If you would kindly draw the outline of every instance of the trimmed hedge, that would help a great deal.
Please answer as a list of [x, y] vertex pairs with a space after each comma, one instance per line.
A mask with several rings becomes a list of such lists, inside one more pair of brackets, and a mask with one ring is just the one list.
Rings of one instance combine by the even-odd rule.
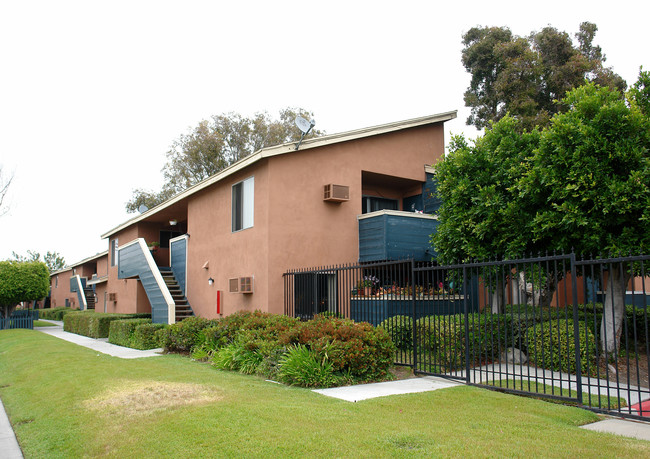
[[64, 330], [73, 333], [94, 338], [105, 338], [109, 337], [110, 325], [112, 321], [118, 320], [142, 318], [150, 318], [152, 315], [142, 313], [132, 314], [97, 313], [93, 311], [75, 311], [67, 313], [64, 317]]
[[158, 330], [164, 329], [168, 325], [157, 323], [146, 323], [136, 326], [136, 327], [131, 338], [132, 347], [136, 349], [147, 350], [161, 347], [156, 334]]
[[115, 344], [121, 346], [133, 348], [133, 337], [136, 327], [143, 324], [150, 324], [152, 319], [127, 319], [125, 320], [115, 320], [110, 323], [110, 327], [108, 339], [109, 343]]
[[397, 349], [405, 351], [409, 351], [413, 349], [413, 319], [411, 316], [397, 315], [383, 321], [379, 326], [388, 332]]
[[469, 343], [466, 339], [465, 322], [465, 314], [428, 316], [416, 320], [416, 331], [418, 343], [425, 358], [429, 355], [432, 364], [439, 365], [446, 371], [463, 369], [466, 365], [466, 350], [469, 354], [470, 364], [475, 365], [491, 361], [499, 357], [499, 350], [504, 348], [512, 329], [511, 316], [502, 314], [493, 314], [489, 311], [480, 313], [472, 313], [468, 315]]
[[42, 319], [60, 321], [62, 321], [64, 316], [69, 312], [74, 311], [69, 307], [57, 307], [55, 308], [43, 309], [39, 309], [39, 317]]
[[[574, 321], [569, 319], [561, 319], [536, 324], [528, 329], [526, 342], [530, 362], [542, 368], [575, 374], [576, 366], [574, 332]], [[591, 374], [595, 370], [596, 340], [592, 332], [581, 321], [578, 326], [579, 332], [579, 350], [583, 374]]]

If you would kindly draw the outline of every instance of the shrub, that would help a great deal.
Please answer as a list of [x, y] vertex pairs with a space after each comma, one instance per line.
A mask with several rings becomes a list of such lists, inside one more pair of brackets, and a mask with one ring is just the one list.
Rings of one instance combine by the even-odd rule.
[[141, 318], [150, 318], [152, 315], [143, 313], [135, 314], [126, 314], [98, 313], [91, 310], [89, 311], [76, 311], [67, 313], [64, 317], [64, 330], [70, 332], [93, 338], [109, 338], [110, 326], [111, 321], [119, 320]]
[[193, 347], [197, 344], [200, 336], [200, 331], [210, 326], [214, 325], [216, 321], [198, 317], [190, 317], [180, 322], [171, 325], [157, 332], [160, 339], [160, 345], [164, 347], [166, 351], [175, 352], [190, 352]]
[[146, 350], [161, 347], [156, 334], [158, 330], [164, 329], [167, 325], [158, 323], [143, 323], [136, 326], [131, 339], [131, 347], [137, 349]]
[[278, 375], [281, 382], [291, 385], [297, 385], [303, 387], [331, 387], [336, 384], [337, 379], [334, 375], [334, 364], [328, 360], [327, 353], [323, 356], [303, 345], [294, 345], [287, 352], [280, 360], [280, 365]]
[[115, 320], [110, 322], [109, 341], [110, 343], [126, 347], [133, 347], [133, 342], [132, 338], [136, 328], [139, 325], [147, 323], [151, 323], [151, 319], [128, 319], [124, 320]]
[[[570, 318], [539, 323], [528, 329], [527, 336], [527, 349], [530, 362], [542, 368], [568, 373], [575, 374], [576, 370], [574, 331], [574, 322]], [[579, 326], [579, 348], [583, 374], [591, 374], [594, 369], [596, 350], [596, 340], [592, 332], [581, 322]]]
[[43, 309], [39, 309], [39, 317], [42, 319], [60, 321], [62, 321], [64, 316], [73, 310], [69, 307], [57, 307], [55, 308]]
[[243, 341], [230, 343], [230, 344], [219, 349], [212, 357], [212, 364], [217, 368], [226, 370], [237, 371], [246, 374], [256, 374], [259, 367], [263, 361], [264, 357], [258, 349], [247, 349]]
[[286, 335], [286, 344], [303, 344], [322, 358], [326, 356], [333, 366], [333, 372], [347, 373], [357, 381], [370, 381], [384, 378], [388, 372], [388, 368], [392, 365], [395, 347], [386, 331], [382, 328], [375, 328], [366, 322], [356, 323], [352, 320], [336, 318], [328, 318], [317, 315], [313, 320], [301, 323]]
[[469, 354], [470, 364], [478, 364], [491, 361], [498, 357], [500, 350], [505, 348], [511, 326], [511, 316], [503, 314], [493, 314], [488, 311], [468, 314], [468, 341], [466, 341], [465, 314], [430, 316], [426, 316], [416, 321], [416, 332], [418, 343], [422, 352], [429, 355], [433, 364], [441, 366], [443, 371], [459, 370], [466, 366], [466, 355]]
[[397, 349], [404, 350], [412, 350], [413, 346], [413, 320], [411, 316], [397, 315], [383, 321], [379, 326], [387, 331], [391, 338]]

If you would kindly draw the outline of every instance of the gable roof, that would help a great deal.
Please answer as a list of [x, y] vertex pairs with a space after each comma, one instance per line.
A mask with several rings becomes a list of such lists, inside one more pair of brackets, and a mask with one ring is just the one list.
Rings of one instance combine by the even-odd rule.
[[82, 265], [86, 263], [100, 258], [108, 255], [108, 251], [104, 251], [91, 256], [86, 258], [76, 263], [71, 264], [51, 273], [50, 277], [73, 269], [74, 268]]
[[[184, 199], [265, 158], [296, 152], [297, 141], [263, 148], [185, 190], [160, 204], [104, 233], [101, 237], [106, 238], [173, 205]], [[369, 127], [340, 133], [311, 138], [303, 140], [299, 151], [321, 147], [328, 145], [369, 137], [431, 124], [441, 123], [457, 118], [457, 110], [447, 112]]]

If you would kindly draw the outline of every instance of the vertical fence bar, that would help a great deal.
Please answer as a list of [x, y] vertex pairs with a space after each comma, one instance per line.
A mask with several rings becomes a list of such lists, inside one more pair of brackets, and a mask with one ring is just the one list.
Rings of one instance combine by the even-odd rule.
[[578, 312], [577, 275], [575, 253], [572, 251], [570, 255], [570, 261], [572, 284], [573, 319], [574, 347], [575, 345], [576, 377], [576, 383], [577, 399], [579, 404], [583, 405], [582, 378], [582, 370], [580, 350], [580, 338]]

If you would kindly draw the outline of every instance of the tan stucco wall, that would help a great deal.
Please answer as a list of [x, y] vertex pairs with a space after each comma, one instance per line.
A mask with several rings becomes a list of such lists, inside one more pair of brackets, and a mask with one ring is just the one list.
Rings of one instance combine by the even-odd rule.
[[[222, 314], [227, 315], [239, 310], [266, 310], [268, 258], [268, 222], [267, 213], [268, 173], [266, 161], [261, 161], [240, 174], [236, 174], [193, 197], [188, 204], [188, 280], [186, 295], [196, 315], [213, 318], [217, 316], [216, 301], [217, 291], [222, 291]], [[232, 233], [231, 218], [231, 194], [233, 185], [250, 177], [254, 177], [254, 227]], [[229, 293], [229, 278], [254, 276], [254, 294]], [[211, 277], [215, 280], [214, 285], [210, 286], [207, 280]], [[208, 269], [202, 268], [207, 261], [209, 265]]]
[[[188, 270], [186, 295], [196, 315], [210, 318], [217, 317], [217, 290], [222, 292], [222, 314], [227, 315], [239, 310], [261, 310], [276, 313], [283, 312], [284, 288], [282, 274], [289, 269], [358, 261], [358, 216], [361, 212], [361, 194], [399, 198], [418, 194], [418, 184], [425, 181], [425, 167], [444, 155], [443, 124], [437, 124], [324, 146], [263, 159], [244, 169], [187, 198]], [[111, 267], [107, 291], [118, 293], [118, 302], [110, 312], [149, 312], [150, 307], [143, 288], [137, 280], [117, 280], [117, 267]], [[231, 229], [231, 201], [232, 185], [254, 176], [254, 227], [233, 233]], [[157, 241], [159, 227], [141, 221], [108, 238], [108, 244], [117, 235], [121, 246], [139, 237]], [[409, 186], [398, 191], [375, 181], [372, 187], [363, 187], [362, 177], [363, 171], [397, 177]], [[323, 186], [329, 183], [350, 186], [350, 201], [341, 203], [323, 202]], [[229, 278], [254, 276], [254, 294], [229, 293]], [[211, 287], [208, 282], [209, 277], [215, 280]]]
[[[424, 182], [425, 178], [424, 165], [432, 163], [444, 154], [444, 138], [442, 124], [408, 130], [330, 146], [275, 158], [270, 167], [270, 174], [274, 192], [269, 193], [269, 281], [268, 312], [283, 313], [284, 290], [282, 274], [290, 269], [321, 266], [358, 261], [358, 215], [362, 213], [361, 196], [371, 191], [362, 189], [362, 171], [384, 174]], [[350, 201], [341, 203], [323, 202], [323, 186], [329, 183], [350, 186]], [[384, 189], [385, 197], [396, 198], [416, 194], [413, 189], [405, 190], [402, 196]]]
[[[72, 300], [78, 309], [78, 302], [75, 294], [70, 291], [70, 280], [72, 276], [72, 269], [56, 274], [51, 277], [51, 307], [64, 307], [66, 298]], [[58, 276], [58, 285], [56, 279]]]

